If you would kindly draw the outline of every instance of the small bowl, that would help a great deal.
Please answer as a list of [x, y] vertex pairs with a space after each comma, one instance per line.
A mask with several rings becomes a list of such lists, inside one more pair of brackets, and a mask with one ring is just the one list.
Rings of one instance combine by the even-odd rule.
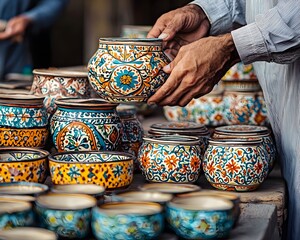
[[183, 198], [174, 198], [171, 202], [167, 203], [166, 210], [166, 216], [171, 228], [174, 230], [176, 234], [185, 239], [205, 239], [226, 238], [229, 234], [234, 224], [233, 211], [233, 203], [230, 201], [221, 197], [213, 196], [197, 196], [199, 197]]
[[21, 240], [19, 239], [26, 240], [56, 240], [57, 238], [56, 234], [54, 232], [44, 229], [40, 228], [26, 227], [16, 227], [18, 228], [9, 229], [11, 230], [0, 231], [0, 239], [7, 240]]
[[30, 148], [0, 148], [0, 182], [17, 182], [21, 181], [32, 182], [42, 182], [46, 179], [47, 162], [47, 158], [49, 154], [46, 150], [42, 150]]
[[29, 202], [12, 199], [2, 198], [0, 196], [0, 230], [4, 230], [16, 227], [29, 226], [33, 224], [34, 220], [33, 212], [32, 211], [32, 206]]
[[199, 186], [191, 184], [183, 184], [165, 183], [151, 183], [149, 184], [144, 184], [140, 189], [143, 191], [150, 191], [166, 193], [175, 194], [179, 194], [197, 191], [201, 190], [201, 188]]
[[80, 194], [56, 194], [52, 194], [42, 195], [37, 198], [35, 207], [37, 214], [41, 227], [42, 227], [55, 232], [61, 237], [66, 238], [84, 238], [88, 236], [90, 230], [91, 216], [91, 208], [96, 205], [96, 199], [88, 195]]
[[104, 187], [108, 190], [128, 187], [133, 179], [133, 156], [127, 153], [119, 152], [112, 152], [108, 151], [102, 152], [91, 151], [89, 152], [66, 152], [55, 154], [49, 157], [49, 164], [51, 177], [53, 184], [96, 184]]
[[13, 195], [24, 195], [37, 196], [46, 193], [48, 190], [49, 189], [47, 185], [37, 183], [25, 182], [12, 182], [10, 183], [0, 183], [0, 197], [2, 194]]
[[162, 208], [159, 204], [155, 203], [145, 202], [124, 202], [122, 203], [107, 203], [93, 209], [92, 214], [93, 215], [92, 222], [92, 228], [94, 235], [97, 239], [105, 240], [118, 239], [155, 239], [159, 236], [163, 229], [163, 221]]

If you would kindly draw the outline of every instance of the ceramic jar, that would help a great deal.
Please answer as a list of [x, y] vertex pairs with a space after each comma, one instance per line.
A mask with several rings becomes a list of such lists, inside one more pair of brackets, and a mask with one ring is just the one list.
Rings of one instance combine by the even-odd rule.
[[162, 39], [149, 39], [145, 38], [141, 39], [111, 38], [100, 38], [99, 43], [99, 48], [89, 61], [88, 67], [89, 71], [88, 75], [91, 85], [103, 99], [113, 102], [144, 102], [164, 83], [168, 75], [161, 69], [170, 62], [162, 51]]
[[171, 135], [173, 136], [149, 136], [143, 138], [143, 143], [139, 150], [138, 159], [140, 166], [142, 172], [147, 181], [154, 182], [190, 183], [196, 182], [200, 174], [201, 158], [201, 151], [198, 137], [189, 136]]
[[116, 150], [121, 148], [121, 141], [122, 127], [120, 119], [116, 112], [116, 104], [107, 103], [99, 99], [74, 99], [71, 98], [56, 100], [58, 108], [50, 120], [50, 130], [55, 148], [60, 152], [67, 151], [77, 151], [100, 150]]
[[213, 135], [214, 138], [231, 139], [238, 138], [243, 139], [260, 138], [262, 139], [262, 143], [267, 152], [269, 165], [269, 171], [272, 171], [273, 168], [277, 157], [276, 148], [275, 144], [272, 138], [270, 130], [266, 127], [262, 126], [244, 125], [233, 125], [229, 126], [225, 126], [216, 128]]
[[211, 185], [216, 188], [221, 190], [250, 191], [257, 189], [264, 181], [267, 178], [269, 170], [269, 165], [267, 153], [262, 143], [262, 139], [255, 139], [239, 140], [235, 139], [231, 140], [225, 139], [211, 139], [207, 148], [203, 162], [203, 169], [206, 178]]
[[57, 108], [55, 102], [56, 99], [65, 98], [86, 98], [90, 97], [90, 87], [87, 75], [87, 71], [68, 71], [56, 69], [34, 69], [33, 72], [34, 78], [32, 87], [31, 92], [35, 95], [41, 96], [45, 97], [44, 104], [49, 114], [53, 114]]
[[195, 136], [199, 138], [199, 143], [200, 145], [202, 160], [208, 144], [208, 138], [210, 137], [210, 133], [206, 127], [206, 126], [201, 124], [190, 122], [167, 122], [165, 123], [157, 123], [150, 126], [149, 134], [156, 135], [170, 135], [174, 134], [178, 135]]
[[227, 125], [241, 124], [258, 125], [267, 125], [268, 122], [265, 103], [262, 97], [262, 93], [252, 92], [236, 92], [224, 91], [224, 109], [225, 121]]
[[26, 147], [43, 148], [45, 145], [48, 138], [49, 131], [48, 130], [48, 116], [46, 110], [43, 105], [44, 98], [31, 95], [27, 94], [14, 94], [12, 95], [0, 94], [0, 147]]
[[122, 142], [122, 146], [123, 150], [130, 153], [136, 157], [137, 157], [139, 148], [142, 144], [143, 138], [144, 133], [142, 125], [137, 117], [136, 113], [136, 109], [135, 106], [131, 105], [119, 105], [117, 108], [117, 112], [120, 118], [123, 127]]

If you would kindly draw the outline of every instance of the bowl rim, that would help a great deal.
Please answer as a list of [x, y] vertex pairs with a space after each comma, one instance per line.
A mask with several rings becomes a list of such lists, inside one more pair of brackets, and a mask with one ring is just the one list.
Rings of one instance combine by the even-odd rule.
[[[173, 134], [171, 135], [147, 135], [143, 137], [143, 139], [146, 143], [146, 141], [154, 143], [168, 144], [172, 145], [176, 144], [177, 145], [183, 144], [181, 145], [199, 145], [200, 141], [200, 138], [196, 136], [191, 136], [175, 134], [173, 136]], [[171, 140], [175, 138], [178, 138], [178, 140]], [[170, 140], [167, 139], [169, 138]]]
[[184, 198], [188, 197], [191, 198], [201, 196], [219, 196], [226, 199], [233, 201], [240, 201], [240, 195], [229, 192], [222, 191], [222, 192], [215, 190], [201, 190], [203, 191], [198, 191], [186, 193], [176, 195], [176, 197], [180, 198]]
[[15, 199], [1, 198], [1, 195], [0, 197], [0, 202], [5, 203], [15, 203], [20, 205], [16, 207], [18, 208], [16, 209], [12, 209], [14, 208], [7, 209], [7, 211], [3, 211], [2, 213], [0, 210], [0, 215], [5, 214], [9, 214], [19, 212], [30, 211], [32, 207], [32, 204], [29, 202]]
[[[149, 201], [154, 202], [164, 203], [165, 202], [171, 201], [173, 197], [173, 194], [171, 193], [165, 193], [157, 191], [147, 191], [129, 190], [131, 191], [122, 192], [114, 194], [113, 197], [120, 198], [118, 199], [125, 200], [126, 202], [130, 201], [149, 202]], [[149, 194], [151, 199], [147, 199], [149, 200], [139, 198], [139, 196], [142, 196], [147, 194]], [[160, 196], [165, 199], [159, 199], [158, 195], [159, 196]], [[136, 195], [138, 199], [134, 199], [136, 198]]]
[[8, 236], [8, 239], [15, 239], [20, 238], [20, 237], [25, 235], [26, 239], [30, 239], [27, 237], [32, 237], [32, 233], [35, 233], [39, 235], [40, 236], [36, 236], [32, 239], [38, 239], [41, 237], [41, 233], [43, 235], [41, 239], [55, 240], [57, 237], [56, 233], [47, 229], [35, 227], [16, 227], [11, 229], [0, 231], [0, 238], [4, 237], [5, 240]]
[[[216, 127], [214, 132], [216, 133], [225, 134], [244, 135], [259, 134], [263, 134], [270, 133], [270, 129], [269, 128], [265, 126], [249, 125], [241, 124], [243, 125], [233, 125]], [[243, 127], [246, 130], [242, 130]]]
[[112, 103], [103, 99], [99, 98], [89, 98], [85, 99], [73, 98], [60, 98], [62, 99], [57, 99], [55, 100], [55, 104], [57, 104], [58, 108], [73, 108], [71, 109], [77, 108], [82, 110], [82, 111], [86, 110], [81, 108], [83, 107], [88, 107], [88, 109], [100, 109], [98, 108], [105, 109], [113, 109], [117, 107], [119, 105], [116, 103]]
[[131, 38], [113, 37], [106, 37], [104, 38], [99, 38], [99, 44], [103, 44], [124, 45], [130, 44], [145, 45], [149, 45], [149, 46], [153, 45], [157, 45], [161, 46], [163, 41], [163, 39], [157, 38]]
[[33, 152], [38, 153], [43, 156], [41, 156], [37, 158], [33, 159], [23, 160], [25, 159], [13, 161], [6, 161], [0, 160], [0, 164], [5, 164], [25, 162], [27, 163], [30, 162], [34, 162], [42, 160], [46, 160], [49, 156], [51, 154], [47, 151], [43, 149], [35, 148], [17, 147], [0, 147], [0, 155], [4, 152], [16, 152], [20, 151], [27, 152]]
[[242, 145], [243, 146], [253, 146], [264, 143], [263, 142], [263, 139], [259, 136], [257, 137], [253, 137], [253, 139], [233, 138], [210, 138], [208, 139], [209, 145], [218, 146], [226, 145], [227, 146], [233, 147]]
[[[74, 194], [78, 194], [95, 195], [99, 196], [105, 194], [105, 187], [95, 184], [88, 183], [86, 184], [82, 183], [84, 184], [61, 184], [52, 186], [50, 190], [53, 193], [57, 193]], [[84, 191], [80, 192], [81, 188], [84, 188], [84, 186], [91, 186], [96, 189], [95, 190], [90, 192]], [[73, 188], [78, 188], [78, 187], [80, 188], [78, 192], [67, 191], [70, 189]], [[66, 189], [68, 190], [65, 190]]]
[[[21, 196], [27, 195], [31, 195], [40, 194], [48, 191], [49, 189], [49, 187], [45, 184], [33, 182], [19, 181], [17, 182], [6, 182], [0, 183], [0, 197], [1, 199], [1, 194], [12, 195], [12, 196], [17, 195], [23, 195]], [[37, 192], [27, 192], [21, 193], [23, 192], [14, 193], [4, 192], [6, 193], [1, 193], [1, 188], [4, 187], [13, 187], [16, 186], [34, 186], [41, 189], [41, 191]]]
[[73, 77], [82, 78], [88, 78], [88, 71], [71, 70], [53, 69], [45, 69], [41, 68], [39, 69], [35, 69], [32, 71], [33, 75], [34, 75], [53, 76], [54, 77], [64, 77], [69, 78]]
[[[200, 191], [202, 189], [200, 186], [193, 184], [188, 184], [184, 183], [180, 184], [176, 183], [146, 183], [141, 186], [140, 187], [141, 191], [145, 191], [150, 192], [152, 191], [157, 192], [168, 193], [172, 194], [176, 194], [183, 193], [181, 194], [187, 193]], [[179, 189], [186, 189], [186, 191], [167, 191], [169, 190], [163, 191], [165, 189], [169, 189], [175, 186], [175, 190], [178, 186]], [[161, 190], [161, 187], [165, 187], [163, 188]]]
[[[59, 152], [54, 154], [50, 154], [48, 158], [50, 162], [69, 164], [102, 164], [106, 163], [123, 162], [133, 161], [136, 158], [131, 154], [126, 152], [114, 151], [79, 151], [73, 152], [69, 151], [67, 152]], [[118, 160], [119, 161], [101, 162], [69, 162], [57, 160], [53, 157], [60, 155], [67, 155], [69, 154], [104, 154], [119, 155], [123, 155], [127, 157], [126, 159]]]

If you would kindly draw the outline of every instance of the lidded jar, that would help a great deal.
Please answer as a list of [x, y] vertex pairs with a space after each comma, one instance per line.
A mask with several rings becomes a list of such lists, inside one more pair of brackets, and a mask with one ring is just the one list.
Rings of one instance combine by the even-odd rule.
[[68, 151], [78, 151], [101, 150], [119, 150], [121, 147], [121, 143], [122, 125], [116, 111], [117, 104], [108, 103], [100, 99], [80, 99], [67, 98], [63, 99], [57, 100], [54, 102], [57, 104], [58, 108], [52, 117], [50, 123], [50, 130], [52, 135], [52, 139], [55, 147], [59, 152]]
[[256, 138], [252, 139], [210, 139], [208, 147], [205, 153], [202, 167], [206, 178], [211, 185], [217, 189], [234, 191], [251, 191], [257, 189], [263, 182], [267, 178], [269, 170], [269, 165], [267, 153], [262, 143], [262, 139]]
[[155, 93], [158, 88], [164, 83], [168, 75], [161, 69], [170, 62], [169, 60], [163, 52], [161, 39], [153, 38], [142, 38], [138, 39], [122, 38], [100, 38], [99, 43], [99, 48], [89, 61], [88, 68], [89, 72], [88, 75], [91, 85], [94, 89], [102, 98], [111, 102], [142, 102], [147, 101], [148, 98]]

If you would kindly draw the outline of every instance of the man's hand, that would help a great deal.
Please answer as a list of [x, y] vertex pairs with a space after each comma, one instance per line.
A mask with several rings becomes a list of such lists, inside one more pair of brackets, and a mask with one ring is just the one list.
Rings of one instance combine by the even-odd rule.
[[5, 31], [0, 33], [0, 40], [12, 39], [14, 41], [18, 41], [22, 40], [22, 38], [27, 28], [31, 21], [28, 17], [20, 15], [13, 18], [8, 21], [6, 27]]
[[164, 39], [164, 49], [166, 49], [166, 53], [174, 57], [176, 56], [180, 47], [195, 41], [203, 37], [208, 35], [210, 24], [207, 17], [203, 11], [198, 5], [191, 4], [164, 14], [158, 19], [153, 27], [149, 32], [147, 37], [152, 38], [156, 38], [158, 37]]
[[163, 70], [170, 75], [167, 80], [163, 85], [148, 101], [148, 104], [170, 105], [171, 106], [175, 105], [184, 106], [190, 102], [193, 98], [197, 98], [209, 93], [231, 66], [240, 61], [239, 57], [234, 44], [231, 34], [228, 34], [216, 37], [206, 37], [185, 46], [181, 47], [176, 57], [169, 65], [165, 66]]

